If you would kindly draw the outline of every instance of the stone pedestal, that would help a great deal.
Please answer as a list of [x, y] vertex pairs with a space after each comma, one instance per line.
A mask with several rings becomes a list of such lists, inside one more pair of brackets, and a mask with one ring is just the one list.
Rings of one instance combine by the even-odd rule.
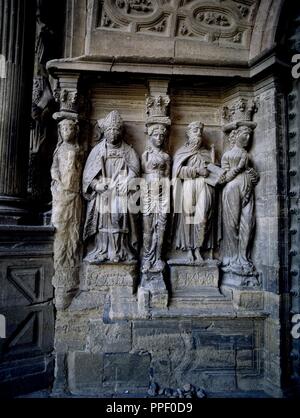
[[169, 299], [168, 291], [165, 284], [164, 280], [164, 276], [163, 272], [146, 272], [148, 273], [143, 273], [140, 286], [138, 290], [138, 306], [139, 312], [142, 316], [149, 316], [151, 309], [160, 309], [167, 308]]
[[219, 287], [219, 262], [216, 260], [209, 260], [197, 263], [190, 263], [184, 260], [178, 259], [173, 259], [168, 261], [169, 268], [170, 268], [171, 295], [170, 309], [179, 309], [187, 312], [186, 314], [191, 313], [191, 310], [205, 307], [207, 303], [215, 303], [218, 301], [223, 301], [224, 297], [221, 293]]
[[0, 15], [3, 16], [1, 24], [1, 34], [0, 55], [4, 57], [5, 65], [4, 77], [0, 77], [0, 224], [18, 224], [27, 213], [24, 209], [27, 184], [27, 168], [29, 153], [29, 126], [31, 106], [32, 78], [33, 72], [36, 1], [30, 0], [21, 2], [17, 0], [0, 0]]
[[106, 292], [106, 308], [104, 314], [107, 320], [120, 320], [130, 318], [135, 318], [138, 316], [137, 311], [137, 304], [135, 294], [137, 289], [138, 271], [136, 262], [126, 263], [113, 263], [91, 264], [86, 262], [83, 264], [82, 279], [80, 288], [82, 292], [76, 300], [77, 306], [81, 304], [80, 298], [82, 298], [82, 303], [86, 304], [89, 298], [86, 294], [90, 294], [91, 298], [95, 292]]

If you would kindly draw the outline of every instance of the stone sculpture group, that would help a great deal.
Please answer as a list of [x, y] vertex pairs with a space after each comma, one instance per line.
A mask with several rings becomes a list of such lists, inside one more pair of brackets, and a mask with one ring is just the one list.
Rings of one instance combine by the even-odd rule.
[[[165, 291], [164, 278], [169, 254], [175, 255], [176, 263], [198, 267], [214, 260], [216, 247], [220, 248], [221, 260], [220, 265], [224, 275], [229, 277], [228, 283], [236, 286], [257, 284], [257, 273], [251, 258], [251, 244], [254, 236], [255, 222], [254, 189], [260, 178], [252, 164], [248, 150], [251, 136], [256, 124], [248, 120], [231, 123], [229, 137], [230, 149], [224, 153], [220, 165], [216, 164], [214, 148], [208, 150], [203, 143], [204, 123], [195, 120], [187, 126], [185, 144], [176, 151], [173, 160], [166, 150], [171, 122], [165, 111], [170, 103], [168, 97], [148, 98], [148, 110], [146, 125], [148, 137], [148, 143], [141, 159], [133, 148], [125, 142], [123, 121], [118, 111], [114, 110], [103, 119], [97, 122], [100, 134], [99, 141], [90, 152], [83, 167], [82, 162], [82, 153], [78, 144], [78, 121], [62, 119], [59, 123], [60, 140], [54, 155], [52, 174], [53, 211], [52, 224], [63, 233], [62, 239], [56, 239], [55, 263], [62, 266], [72, 259], [71, 268], [81, 263], [78, 245], [81, 223], [83, 227], [84, 262], [90, 264], [137, 264], [140, 260], [141, 286], [146, 287], [155, 283]], [[85, 221], [81, 222], [80, 187], [86, 203]], [[133, 210], [128, 203], [131, 199], [136, 203], [138, 210]]]

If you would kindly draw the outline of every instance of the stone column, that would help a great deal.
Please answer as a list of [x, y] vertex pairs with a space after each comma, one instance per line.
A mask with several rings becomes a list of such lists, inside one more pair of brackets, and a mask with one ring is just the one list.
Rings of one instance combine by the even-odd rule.
[[34, 56], [35, 16], [36, 0], [0, 0], [0, 52], [2, 67], [0, 82], [0, 224], [18, 224], [24, 212], [24, 199], [26, 195], [28, 154], [29, 150], [29, 136], [33, 66]]

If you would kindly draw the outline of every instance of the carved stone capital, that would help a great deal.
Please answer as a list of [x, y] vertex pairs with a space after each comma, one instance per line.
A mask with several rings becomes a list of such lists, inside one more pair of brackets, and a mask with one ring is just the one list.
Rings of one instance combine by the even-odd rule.
[[56, 120], [60, 119], [74, 119], [74, 114], [80, 113], [81, 106], [82, 102], [79, 92], [79, 73], [75, 73], [61, 74], [61, 73], [57, 75], [56, 89], [55, 87], [54, 92], [54, 97], [55, 101], [59, 104], [59, 108], [60, 112], [56, 113], [54, 117]]
[[223, 119], [225, 123], [224, 131], [229, 131], [233, 129], [237, 129], [240, 126], [248, 126], [254, 129], [256, 125], [253, 121], [253, 116], [258, 110], [258, 102], [248, 98], [240, 97], [229, 105], [231, 106], [225, 106], [223, 109]]
[[146, 125], [148, 125], [156, 123], [160, 123], [166, 125], [170, 125], [171, 121], [169, 117], [170, 102], [170, 98], [168, 94], [168, 80], [149, 80], [149, 95], [146, 99]]

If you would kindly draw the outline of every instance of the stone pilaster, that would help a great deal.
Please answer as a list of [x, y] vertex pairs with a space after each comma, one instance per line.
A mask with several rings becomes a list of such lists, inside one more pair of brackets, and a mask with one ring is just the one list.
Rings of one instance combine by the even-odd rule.
[[0, 0], [0, 52], [5, 69], [1, 71], [0, 84], [0, 224], [18, 224], [25, 213], [24, 209], [27, 181], [26, 177], [29, 149], [29, 128], [31, 104], [32, 77], [33, 71], [35, 25], [35, 14], [36, 2], [32, 0]]
[[[83, 154], [79, 141], [79, 104], [78, 93], [79, 73], [59, 74], [57, 76], [57, 87], [54, 94], [56, 100], [59, 104], [59, 111], [52, 116], [58, 123], [58, 133], [59, 141], [53, 157], [53, 163], [51, 171], [52, 179], [52, 223], [55, 228], [54, 253], [54, 266], [55, 272], [52, 283], [55, 288], [55, 305], [58, 310], [65, 310], [70, 304], [79, 287], [79, 275], [81, 256], [82, 203], [81, 192]], [[63, 136], [61, 132], [64, 126], [69, 126], [69, 137]]]

